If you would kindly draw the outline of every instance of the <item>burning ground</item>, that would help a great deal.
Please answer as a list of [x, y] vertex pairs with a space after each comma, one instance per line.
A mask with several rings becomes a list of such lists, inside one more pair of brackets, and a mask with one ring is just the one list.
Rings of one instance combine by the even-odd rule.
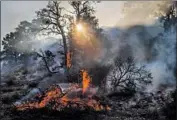
[[96, 100], [96, 95], [94, 99], [94, 93], [90, 90], [95, 88], [91, 88], [90, 84], [91, 80], [90, 76], [88, 75], [87, 71], [83, 70], [82, 71], [83, 76], [82, 89], [78, 84], [74, 84], [69, 87], [65, 92], [63, 92], [59, 85], [54, 87], [55, 86], [50, 86], [52, 87], [48, 89], [50, 90], [45, 91], [43, 95], [39, 94], [35, 96], [38, 100], [37, 102], [33, 102], [25, 103], [21, 105], [16, 105], [17, 110], [36, 109], [34, 108], [38, 109], [43, 108], [49, 105], [53, 110], [62, 111], [62, 109], [68, 108], [71, 109], [78, 109], [83, 110], [88, 109], [92, 109], [96, 111], [100, 111], [104, 110], [105, 111], [110, 110], [110, 109], [109, 105], [101, 104], [98, 97]]

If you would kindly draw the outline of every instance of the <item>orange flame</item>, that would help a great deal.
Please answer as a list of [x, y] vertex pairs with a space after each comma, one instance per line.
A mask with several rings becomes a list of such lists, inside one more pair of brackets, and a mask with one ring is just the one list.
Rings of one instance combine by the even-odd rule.
[[71, 66], [71, 52], [68, 51], [67, 54], [67, 68], [70, 68]]
[[89, 76], [87, 71], [85, 70], [81, 70], [82, 72], [82, 79], [83, 91], [83, 95], [85, 93], [89, 86], [91, 81], [91, 77]]
[[[82, 110], [87, 109], [89, 107], [95, 110], [96, 111], [107, 110], [111, 110], [111, 108], [107, 105], [102, 105], [99, 101], [92, 98], [80, 98], [76, 96], [72, 98], [69, 98], [68, 94], [63, 94], [60, 88], [56, 87], [53, 88], [45, 93], [43, 96], [39, 96], [39, 97], [41, 101], [30, 102], [19, 105], [16, 105], [17, 110], [22, 110], [33, 109], [37, 108], [36, 109], [47, 107], [47, 105], [52, 105], [51, 107], [52, 109], [60, 111], [64, 109], [65, 108], [69, 107], [74, 108], [80, 108]], [[72, 86], [70, 90], [71, 92], [74, 87], [77, 88], [77, 86], [74, 86], [73, 88]], [[50, 104], [51, 103], [53, 104]]]
[[29, 102], [25, 104], [19, 105], [17, 105], [18, 110], [25, 110], [27, 108], [42, 108], [46, 106], [50, 101], [58, 97], [62, 94], [61, 89], [57, 88], [53, 88], [55, 89], [50, 90], [47, 92], [46, 93], [43, 98], [40, 102]]

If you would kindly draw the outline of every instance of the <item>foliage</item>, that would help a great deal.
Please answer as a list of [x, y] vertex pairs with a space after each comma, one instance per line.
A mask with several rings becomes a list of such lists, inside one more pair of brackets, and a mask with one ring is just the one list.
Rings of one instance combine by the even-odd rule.
[[69, 18], [68, 19], [68, 15], [64, 14], [64, 9], [65, 8], [61, 7], [61, 2], [59, 1], [49, 1], [48, 5], [46, 7], [41, 10], [36, 12], [38, 17], [39, 18], [37, 19], [42, 21], [41, 28], [43, 30], [47, 33], [49, 34], [53, 34], [61, 37], [62, 39], [62, 43], [64, 55], [64, 66], [66, 69], [67, 61], [67, 55], [68, 49], [67, 44], [67, 40], [66, 33], [67, 35], [66, 28]]
[[27, 57], [31, 55], [29, 54], [32, 53], [34, 49], [33, 50], [32, 44], [33, 44], [32, 40], [34, 39], [36, 34], [37, 34], [39, 29], [38, 29], [37, 25], [34, 24], [27, 21], [22, 21], [15, 30], [15, 32], [11, 32], [4, 37], [2, 41], [3, 49], [3, 50], [0, 55], [4, 57], [1, 59], [6, 59], [7, 61], [11, 61], [12, 64], [14, 60], [15, 61], [17, 62], [20, 61], [26, 61]]
[[[71, 22], [69, 31], [68, 35], [70, 44], [70, 50], [72, 53], [72, 64], [75, 70], [75, 67], [83, 68], [87, 67], [87, 63], [93, 62], [93, 56], [95, 56], [100, 53], [97, 52], [100, 50], [103, 43], [101, 43], [101, 41], [103, 38], [102, 34], [102, 30], [99, 27], [98, 20], [95, 15], [95, 10], [93, 6], [93, 4], [96, 2], [90, 1], [70, 1], [69, 3], [73, 9], [73, 10], [71, 14], [71, 17], [72, 15], [74, 20]], [[77, 29], [77, 25], [81, 25], [83, 28], [83, 30], [79, 31]]]
[[74, 10], [73, 12], [75, 15], [76, 20], [76, 24], [80, 22], [84, 22], [92, 26], [90, 27], [93, 28], [93, 29], [98, 27], [98, 19], [96, 19], [96, 16], [94, 16], [95, 11], [92, 5], [94, 2], [90, 1], [70, 1], [69, 3]]
[[165, 32], [171, 32], [173, 27], [176, 26], [177, 16], [176, 17], [176, 12], [177, 8], [176, 10], [177, 4], [177, 2], [173, 2], [173, 4], [171, 4], [168, 10], [165, 15], [160, 18], [162, 19], [160, 19], [163, 24], [163, 25]]

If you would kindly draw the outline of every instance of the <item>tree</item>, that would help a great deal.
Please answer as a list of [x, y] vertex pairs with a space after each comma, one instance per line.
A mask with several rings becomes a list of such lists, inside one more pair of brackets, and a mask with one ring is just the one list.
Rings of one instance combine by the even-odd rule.
[[161, 17], [161, 22], [163, 22], [163, 25], [165, 32], [171, 32], [172, 28], [172, 27], [176, 26], [177, 16], [176, 9], [177, 11], [177, 3], [175, 0], [170, 6], [168, 10], [165, 15]]
[[11, 33], [7, 34], [6, 35], [3, 39], [2, 41], [3, 49], [1, 53], [2, 53], [1, 56], [3, 56], [3, 59], [13, 60], [17, 61], [17, 58], [19, 54], [16, 49], [17, 49], [16, 45], [17, 39], [16, 40], [17, 36], [17, 32], [9, 32]]
[[[95, 14], [95, 10], [93, 6], [93, 3], [95, 2], [89, 1], [70, 1], [69, 3], [73, 9], [72, 13], [73, 19], [74, 19], [72, 24], [71, 25], [69, 35], [68, 34], [70, 41], [70, 49], [73, 54], [72, 55], [72, 65], [75, 65], [76, 67], [80, 66], [78, 67], [84, 68], [88, 66], [87, 63], [93, 62], [93, 58], [98, 55], [98, 52], [101, 46], [101, 39], [102, 35], [101, 34], [101, 30], [98, 25], [98, 20], [94, 14]], [[82, 26], [82, 30], [78, 30], [77, 28], [79, 25]]]
[[19, 35], [18, 40], [19, 38], [19, 42], [16, 43], [18, 47], [18, 49], [21, 53], [20, 55], [20, 59], [22, 59], [24, 63], [25, 66], [29, 65], [28, 64], [29, 57], [34, 53], [33, 42], [36, 38], [37, 34], [38, 34], [40, 29], [39, 30], [39, 26], [34, 23], [35, 22], [31, 21], [33, 22], [24, 21], [20, 22], [20, 23], [16, 29], [17, 32], [18, 30]]
[[64, 14], [64, 10], [66, 10], [62, 7], [61, 6], [61, 2], [57, 1], [50, 1], [47, 6], [47, 7], [42, 9], [42, 10], [36, 12], [39, 20], [41, 20], [43, 24], [42, 25], [41, 27], [43, 31], [44, 29], [48, 34], [52, 34], [59, 35], [61, 39], [62, 37], [62, 42], [64, 58], [64, 65], [65, 73], [68, 77], [67, 61], [67, 57], [68, 47], [67, 43], [68, 43], [67, 39], [67, 35], [66, 28], [68, 27], [66, 27], [69, 20], [69, 19], [68, 15]]
[[120, 90], [131, 90], [135, 91], [139, 88], [140, 88], [144, 85], [151, 84], [152, 80], [151, 82], [152, 78], [151, 73], [146, 70], [145, 71], [145, 66], [136, 67], [138, 66], [136, 66], [134, 61], [132, 57], [130, 57], [124, 60], [120, 58], [117, 58], [115, 59], [113, 68], [111, 69], [107, 79], [109, 83], [110, 81], [112, 88], [113, 86], [113, 91]]
[[[32, 46], [33, 42], [32, 44], [33, 39], [35, 39], [36, 35], [39, 31], [39, 27], [35, 24], [27, 21], [21, 21], [17, 28], [15, 28], [15, 32], [11, 32], [11, 33], [6, 35], [3, 39], [2, 42], [3, 48], [2, 55], [5, 60], [9, 61], [13, 60], [11, 61], [21, 62], [23, 61], [25, 65], [27, 65], [28, 59], [32, 52], [33, 54], [34, 50]], [[14, 63], [12, 62], [11, 62], [12, 64]]]
[[74, 10], [72, 13], [74, 13], [76, 21], [75, 23], [77, 24], [81, 22], [84, 22], [92, 26], [90, 27], [94, 29], [98, 28], [98, 19], [96, 19], [96, 16], [94, 16], [95, 11], [92, 5], [94, 2], [90, 1], [70, 1], [69, 3]]

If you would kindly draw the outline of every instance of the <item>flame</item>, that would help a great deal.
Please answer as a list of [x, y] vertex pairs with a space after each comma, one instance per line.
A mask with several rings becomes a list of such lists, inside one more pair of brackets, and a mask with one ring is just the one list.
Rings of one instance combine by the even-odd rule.
[[91, 77], [89, 76], [87, 71], [85, 70], [81, 70], [82, 72], [82, 80], [83, 90], [83, 94], [86, 92], [89, 86], [91, 81]]
[[67, 68], [70, 68], [71, 66], [71, 52], [68, 51], [67, 54]]
[[[44, 95], [40, 95], [38, 99], [39, 99], [38, 101], [28, 102], [20, 105], [16, 105], [17, 110], [23, 110], [32, 109], [37, 108], [35, 109], [43, 108], [49, 106], [50, 106], [51, 109], [59, 111], [63, 110], [65, 108], [79, 108], [81, 110], [87, 109], [88, 107], [96, 111], [107, 110], [111, 110], [111, 108], [107, 105], [102, 105], [99, 101], [92, 98], [86, 98], [88, 97], [83, 98], [77, 97], [79, 96], [75, 96], [71, 98], [70, 98], [67, 93], [71, 92], [74, 89], [79, 87], [74, 85], [72, 86], [71, 86], [69, 91], [65, 93], [62, 93], [61, 89], [57, 86], [52, 87], [47, 91], [46, 91]], [[86, 70], [85, 72], [87, 73]]]
[[58, 95], [61, 95], [61, 89], [57, 87], [54, 89], [53, 90], [51, 86], [51, 90], [47, 91], [45, 95], [43, 96], [36, 95], [40, 98], [40, 97], [43, 98], [40, 102], [33, 102], [32, 103], [30, 102], [25, 103], [27, 104], [17, 105], [17, 107], [20, 111], [21, 110], [25, 110], [27, 108], [42, 108], [46, 106], [50, 101], [60, 96]]

